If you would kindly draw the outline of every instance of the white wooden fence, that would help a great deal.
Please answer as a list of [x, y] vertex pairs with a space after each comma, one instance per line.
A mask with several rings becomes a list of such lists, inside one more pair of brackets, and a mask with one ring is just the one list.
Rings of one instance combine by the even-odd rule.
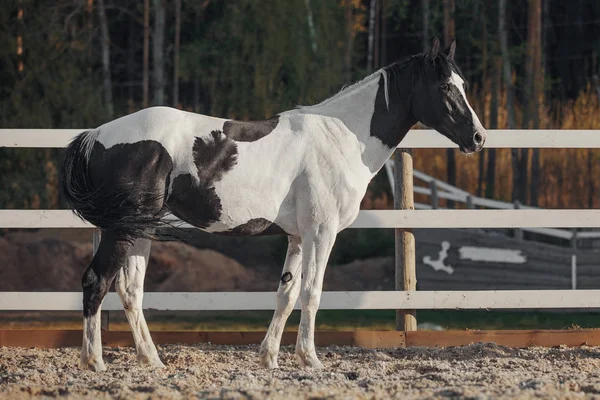
[[[410, 292], [396, 291], [324, 292], [320, 308], [327, 309], [516, 309], [539, 308], [600, 308], [600, 290], [559, 290], [537, 291], [516, 290], [512, 291], [429, 291]], [[600, 210], [556, 210], [520, 209], [516, 210], [363, 210], [350, 228], [600, 228]], [[253, 292], [220, 292], [216, 293], [147, 293], [144, 298], [144, 309], [177, 310], [256, 310], [275, 309], [275, 293]], [[600, 132], [589, 130], [562, 131], [558, 130], [497, 130], [488, 132], [486, 148], [600, 148]], [[80, 220], [69, 211], [61, 210], [0, 210], [0, 228], [91, 228], [90, 224]], [[81, 310], [81, 293], [62, 293], [0, 292], [0, 310]], [[83, 130], [0, 129], [0, 147], [45, 148], [63, 148], [72, 137]], [[406, 148], [452, 148], [457, 147], [446, 138], [431, 130], [412, 130], [400, 146]], [[116, 295], [110, 292], [104, 303], [103, 310], [120, 310], [121, 306]]]
[[[474, 195], [424, 173], [420, 171], [414, 170], [414, 179], [425, 183], [427, 187], [414, 185], [413, 192], [417, 194], [422, 194], [430, 197], [431, 204], [419, 203], [415, 203], [415, 209], [422, 210], [440, 209], [439, 203], [439, 199], [451, 200], [455, 202], [465, 204], [467, 208], [472, 209], [479, 207], [489, 209], [512, 210], [520, 209], [535, 210], [540, 208], [521, 204], [517, 202], [513, 203], [480, 197]], [[572, 248], [578, 248], [578, 239], [596, 239], [600, 238], [600, 231], [595, 231], [581, 232], [576, 229], [564, 229], [531, 227], [521, 226], [517, 231], [524, 231], [546, 236], [562, 239], [570, 243]], [[394, 191], [394, 180], [393, 161], [389, 160], [385, 165], [392, 192]]]

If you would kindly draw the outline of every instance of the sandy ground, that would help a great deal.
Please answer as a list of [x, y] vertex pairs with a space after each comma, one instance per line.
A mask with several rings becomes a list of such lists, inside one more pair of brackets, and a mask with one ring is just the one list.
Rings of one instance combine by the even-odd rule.
[[132, 348], [112, 348], [103, 350], [109, 371], [97, 374], [77, 368], [79, 350], [75, 348], [51, 349], [0, 348], [0, 398], [60, 397], [65, 398], [253, 398], [432, 398], [440, 397], [457, 398], [600, 398], [600, 348], [534, 348], [519, 350], [488, 344], [476, 344], [471, 346], [440, 349], [409, 348], [376, 350], [342, 347], [319, 348], [319, 354], [326, 368], [321, 371], [297, 368], [294, 360], [292, 347], [284, 347], [280, 356], [280, 370], [259, 369], [257, 362], [258, 346], [216, 346], [208, 345], [188, 346], [176, 345], [160, 346], [159, 351], [167, 367], [160, 370], [150, 370], [136, 365]]

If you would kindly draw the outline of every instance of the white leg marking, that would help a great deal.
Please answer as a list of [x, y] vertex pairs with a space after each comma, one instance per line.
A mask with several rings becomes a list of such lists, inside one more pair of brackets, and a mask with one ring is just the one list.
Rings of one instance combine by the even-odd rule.
[[101, 329], [101, 305], [96, 314], [83, 319], [83, 341], [80, 361], [83, 368], [86, 368], [97, 372], [104, 371], [107, 369], [103, 361], [102, 356]]
[[301, 291], [302, 313], [299, 328], [296, 347], [296, 356], [299, 363], [305, 366], [319, 369], [324, 367], [317, 358], [314, 341], [315, 320], [319, 305], [322, 289], [324, 273], [331, 250], [335, 241], [337, 231], [336, 227], [322, 225], [302, 236], [302, 252], [303, 250]]
[[138, 239], [131, 250], [126, 264], [119, 272], [116, 279], [115, 286], [120, 297], [133, 335], [137, 353], [137, 359], [139, 363], [146, 364], [156, 367], [164, 367], [159, 357], [155, 346], [150, 335], [142, 310], [143, 288], [145, 274], [150, 252], [151, 240], [147, 239]]
[[[266, 335], [261, 345], [259, 356], [261, 366], [268, 368], [278, 368], [277, 358], [280, 346], [281, 339], [286, 322], [293, 309], [299, 295], [301, 278], [300, 271], [302, 256], [301, 239], [298, 237], [289, 237], [288, 249], [277, 294], [277, 305], [270, 325]], [[288, 280], [285, 283], [283, 279]]]

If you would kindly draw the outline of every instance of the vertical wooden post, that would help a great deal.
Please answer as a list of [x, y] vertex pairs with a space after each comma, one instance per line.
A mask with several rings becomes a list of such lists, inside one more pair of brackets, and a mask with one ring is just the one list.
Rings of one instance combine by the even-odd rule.
[[577, 228], [573, 228], [571, 231], [572, 234], [570, 242], [571, 247], [573, 250], [577, 250], [578, 244], [578, 232]]
[[[514, 231], [514, 235], [515, 239], [519, 240], [523, 240], [523, 232], [521, 229], [517, 228], [515, 228]], [[519, 201], [515, 201], [514, 204], [514, 209], [520, 209], [521, 207], [521, 205]]]
[[467, 209], [474, 209], [473, 199], [471, 195], [467, 195], [466, 199], [466, 203]]
[[578, 232], [577, 228], [573, 228], [571, 232], [572, 232], [572, 236], [570, 242], [573, 253], [571, 259], [571, 290], [577, 290], [577, 264]]
[[431, 199], [432, 209], [438, 209], [439, 207], [438, 193], [437, 189], [437, 185], [435, 180], [429, 181], [429, 185], [431, 193]]
[[[415, 242], [414, 235], [410, 229], [395, 229], [395, 290], [412, 291], [416, 290], [416, 265]], [[395, 190], [394, 209], [414, 210], [413, 175], [413, 167], [412, 154], [410, 149], [397, 149], [394, 156], [395, 176]], [[416, 331], [417, 327], [416, 314], [416, 310], [396, 310], [396, 329], [406, 331]]]

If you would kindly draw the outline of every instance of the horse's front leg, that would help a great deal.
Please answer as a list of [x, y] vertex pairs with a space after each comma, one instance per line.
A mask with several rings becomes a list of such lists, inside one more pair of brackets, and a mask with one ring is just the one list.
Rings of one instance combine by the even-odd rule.
[[301, 240], [300, 237], [288, 237], [288, 248], [279, 286], [277, 293], [277, 299], [276, 308], [270, 325], [266, 335], [261, 345], [259, 356], [261, 365], [268, 368], [278, 368], [277, 358], [280, 346], [281, 339], [286, 322], [294, 307], [299, 295], [301, 276], [300, 272], [302, 256]]
[[302, 311], [296, 346], [296, 357], [302, 365], [314, 368], [324, 368], [317, 358], [314, 341], [315, 320], [320, 301], [325, 270], [337, 233], [337, 226], [329, 224], [316, 226], [312, 228], [302, 236], [302, 272], [301, 293]]

